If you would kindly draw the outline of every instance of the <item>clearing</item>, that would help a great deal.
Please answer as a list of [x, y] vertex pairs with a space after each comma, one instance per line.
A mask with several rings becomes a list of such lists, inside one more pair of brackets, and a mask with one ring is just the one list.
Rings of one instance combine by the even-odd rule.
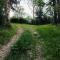
[[18, 39], [17, 39], [16, 43], [14, 43], [12, 47], [10, 49], [10, 54], [9, 52], [8, 56], [6, 56], [4, 60], [60, 60], [60, 30], [59, 26], [51, 25], [52, 24], [44, 25], [34, 25], [20, 24], [20, 26], [22, 30], [23, 31], [25, 31], [21, 34], [19, 31], [20, 35]]

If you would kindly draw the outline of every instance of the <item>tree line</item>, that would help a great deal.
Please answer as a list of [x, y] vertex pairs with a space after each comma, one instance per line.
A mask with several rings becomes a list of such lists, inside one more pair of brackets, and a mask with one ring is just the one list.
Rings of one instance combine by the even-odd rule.
[[16, 10], [15, 9], [13, 5], [14, 3], [15, 5], [19, 2], [16, 0], [0, 0], [0, 25], [7, 26], [10, 24], [9, 15], [10, 9]]
[[[37, 18], [40, 22], [42, 19], [45, 19], [45, 18], [48, 19], [49, 18], [50, 19], [50, 23], [54, 23], [54, 24], [57, 24], [60, 23], [60, 0], [50, 0], [48, 2], [45, 3], [44, 0], [32, 0], [33, 4], [34, 4], [34, 7], [37, 7], [36, 14], [37, 15]], [[44, 6], [47, 6], [46, 13], [43, 12], [43, 8], [44, 8]], [[47, 13], [49, 13], [49, 17], [48, 16]], [[53, 16], [51, 17], [51, 16]], [[49, 17], [50, 17], [50, 18]], [[43, 22], [43, 21], [42, 21]]]
[[[46, 3], [45, 4], [44, 0], [31, 0], [31, 1], [33, 5], [33, 14], [34, 20], [33, 18], [32, 23], [35, 19], [35, 23], [39, 24], [42, 23], [40, 24], [47, 22], [48, 23], [52, 23], [56, 24], [60, 23], [60, 0], [50, 0]], [[16, 10], [14, 6], [15, 5], [16, 5], [22, 0], [0, 0], [0, 25], [6, 26], [10, 25], [9, 15], [10, 9]], [[43, 12], [44, 6], [47, 6], [46, 13]], [[49, 13], [49, 17], [48, 14], [47, 13]], [[36, 14], [36, 18], [35, 16]], [[35, 15], [34, 16], [34, 14], [35, 14]]]

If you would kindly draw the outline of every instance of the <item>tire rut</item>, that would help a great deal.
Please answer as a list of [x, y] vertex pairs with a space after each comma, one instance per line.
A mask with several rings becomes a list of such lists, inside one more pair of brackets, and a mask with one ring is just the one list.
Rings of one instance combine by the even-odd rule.
[[42, 49], [42, 45], [38, 43], [40, 42], [39, 39], [40, 36], [39, 33], [32, 28], [30, 28], [30, 30], [32, 33], [33, 38], [36, 40], [37, 40], [36, 46], [35, 50], [36, 48], [35, 55], [36, 53], [36, 58], [33, 59], [36, 60], [44, 60], [44, 57], [42, 56], [43, 54], [42, 50], [40, 49]]
[[8, 55], [11, 50], [11, 46], [13, 46], [16, 42], [23, 32], [23, 28], [19, 28], [14, 36], [10, 39], [9, 43], [5, 44], [7, 45], [2, 46], [2, 48], [0, 50], [0, 60], [4, 60], [7, 55]]

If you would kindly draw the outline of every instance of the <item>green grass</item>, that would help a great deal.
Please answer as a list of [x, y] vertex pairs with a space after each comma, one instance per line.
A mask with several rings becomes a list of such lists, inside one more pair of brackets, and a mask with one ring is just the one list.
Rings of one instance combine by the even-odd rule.
[[35, 27], [35, 28], [39, 34], [40, 36], [39, 40], [40, 38], [40, 44], [44, 45], [43, 46], [42, 48], [44, 56], [46, 60], [60, 60], [60, 27], [52, 25], [42, 25], [44, 26], [39, 26]]
[[11, 24], [11, 27], [9, 28], [0, 28], [0, 46], [5, 44], [10, 40], [8, 39], [12, 39], [11, 38], [16, 32], [16, 31], [20, 25], [18, 24]]
[[[37, 25], [34, 26], [34, 25], [27, 25], [27, 24], [23, 24], [22, 26], [24, 27], [24, 29], [30, 29], [32, 27], [32, 29], [36, 30], [39, 33], [40, 37], [36, 40], [39, 41], [40, 45], [42, 45], [42, 52], [43, 52], [43, 55], [46, 60], [60, 60], [60, 27], [59, 26], [51, 25], [51, 24], [48, 24], [48, 25], [39, 25], [37, 26]], [[38, 40], [39, 39], [39, 40]]]
[[[25, 30], [21, 36], [21, 38], [19, 38], [17, 42], [16, 41], [16, 45], [15, 43], [14, 46], [12, 48], [10, 53], [8, 57], [7, 56], [5, 60], [33, 60], [32, 56], [30, 59], [30, 56], [28, 52], [28, 51], [32, 51], [30, 52], [34, 53], [35, 45], [36, 42], [35, 41], [32, 36], [31, 32], [27, 30]], [[32, 53], [32, 55], [33, 55], [33, 54]]]
[[[51, 25], [50, 23], [49, 25], [39, 25], [37, 26], [36, 25], [34, 26], [34, 25], [27, 25], [27, 24], [23, 24], [19, 26], [22, 26], [22, 28], [24, 28], [25, 32], [22, 35], [20, 39], [18, 39], [18, 42], [12, 47], [12, 49], [9, 55], [6, 60], [12, 60], [13, 59], [13, 60], [29, 60], [27, 57], [30, 55], [26, 54], [28, 50], [30, 50], [30, 49], [32, 50], [35, 51], [35, 47], [37, 42], [33, 40], [35, 40], [35, 38], [33, 38], [31, 32], [29, 32], [30, 29], [32, 28], [33, 30], [36, 30], [39, 34], [40, 37], [37, 38], [38, 44], [42, 45], [42, 52], [43, 52], [43, 55], [42, 55], [45, 58], [45, 60], [60, 60], [60, 27], [59, 26]], [[34, 60], [34, 59], [30, 59], [30, 60]], [[23, 57], [24, 59], [22, 59]], [[19, 53], [19, 52], [21, 52]], [[27, 31], [28, 30], [28, 31]], [[34, 52], [33, 52], [34, 53]], [[33, 54], [34, 55], [34, 54]]]

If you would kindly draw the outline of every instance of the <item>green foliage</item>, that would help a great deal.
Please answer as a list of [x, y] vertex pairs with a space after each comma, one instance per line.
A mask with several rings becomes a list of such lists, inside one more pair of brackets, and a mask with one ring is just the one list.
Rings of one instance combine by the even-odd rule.
[[19, 19], [14, 17], [13, 17], [10, 19], [11, 23], [19, 23]]
[[43, 0], [33, 0], [33, 4], [36, 6], [37, 6], [35, 14], [36, 14], [37, 18], [38, 21], [35, 22], [39, 22], [36, 24], [42, 24], [42, 22], [41, 22], [43, 18], [42, 19], [43, 13], [43, 8], [45, 4]]
[[29, 22], [24, 18], [22, 17], [18, 18], [14, 17], [10, 19], [12, 23], [19, 23], [23, 24], [23, 23], [27, 24]]
[[26, 50], [32, 50], [30, 49], [34, 48], [34, 42], [33, 41], [35, 40], [33, 40], [31, 32], [27, 31], [26, 31], [22, 34], [21, 38], [19, 38], [16, 44], [14, 44], [16, 45], [12, 47], [14, 48], [18, 48], [20, 50], [18, 51], [24, 52], [25, 51], [26, 53]]
[[40, 38], [40, 43], [43, 45], [42, 50], [43, 53], [45, 58], [47, 59], [45, 60], [60, 60], [60, 28], [58, 26], [48, 25], [44, 25], [42, 26], [38, 26], [37, 28], [37, 32], [38, 32], [40, 36], [39, 40]]
[[43, 0], [33, 0], [33, 4], [37, 5], [38, 6], [43, 6], [44, 4]]
[[18, 30], [19, 24], [12, 24], [10, 28], [0, 28], [0, 45], [3, 45], [7, 43], [10, 39], [16, 32], [17, 28]]
[[17, 0], [6, 0], [8, 1], [4, 0], [0, 0], [0, 17], [1, 21], [0, 19], [0, 25], [8, 26], [10, 23], [9, 18], [8, 20], [9, 16], [8, 18], [9, 15], [10, 9], [11, 7], [14, 11], [15, 10], [13, 6], [11, 5], [16, 4], [17, 4]]
[[[60, 6], [59, 8], [60, 4], [60, 0], [49, 0], [49, 4], [47, 4], [51, 6], [52, 9], [53, 7], [53, 10], [51, 10], [51, 13], [54, 12], [53, 14], [54, 24], [58, 25], [56, 24], [60, 23]], [[58, 17], [57, 18], [57, 16], [58, 16]]]
[[[33, 40], [33, 36], [32, 38], [31, 32], [27, 31], [26, 31], [22, 34], [21, 38], [18, 39], [17, 43], [13, 46], [11, 51], [6, 60], [13, 60], [11, 59], [16, 60], [35, 60], [33, 59], [27, 59], [28, 57], [29, 56], [25, 54], [28, 53], [26, 51], [30, 50], [30, 49], [34, 51], [35, 51], [35, 48], [36, 44], [35, 46], [36, 43], [40, 44], [41, 47], [42, 45], [42, 49], [43, 55], [45, 59], [46, 60], [60, 60], [60, 27], [53, 25], [43, 25], [35, 26], [37, 25], [33, 26], [35, 25], [29, 25], [23, 24], [21, 25], [23, 29], [24, 28], [26, 30], [30, 30], [32, 26], [32, 29], [36, 30], [38, 32], [40, 37], [37, 39], [37, 42]], [[23, 59], [21, 59], [22, 56]], [[35, 36], [35, 38], [36, 38], [36, 37]], [[33, 41], [33, 42], [32, 43], [32, 41]], [[24, 55], [23, 56], [23, 54], [24, 54]], [[42, 57], [42, 56], [41, 55], [41, 57]]]
[[[27, 52], [31, 50], [32, 52], [35, 48], [35, 41], [33, 39], [32, 35], [30, 31], [27, 30], [24, 32], [23, 33], [16, 43], [14, 45], [12, 48], [10, 53], [6, 59], [7, 60], [13, 60], [11, 59], [15, 60], [30, 60], [31, 59], [29, 56], [29, 52]], [[30, 59], [29, 59], [29, 58], [30, 58]]]

